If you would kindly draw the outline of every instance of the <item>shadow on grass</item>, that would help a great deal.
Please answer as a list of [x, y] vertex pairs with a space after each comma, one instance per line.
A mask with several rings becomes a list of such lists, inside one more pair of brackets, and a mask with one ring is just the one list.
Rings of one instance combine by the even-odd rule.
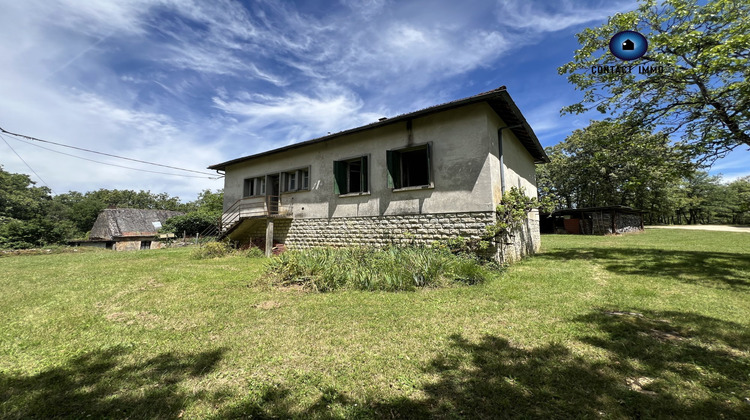
[[9, 418], [177, 418], [180, 412], [190, 401], [209, 397], [200, 393], [187, 393], [179, 389], [177, 385], [186, 379], [203, 376], [213, 370], [222, 357], [225, 350], [221, 349], [190, 355], [162, 354], [144, 361], [125, 363], [121, 360], [128, 352], [121, 347], [87, 353], [69, 360], [64, 366], [52, 368], [31, 376], [14, 376], [0, 372], [0, 417]]
[[565, 345], [553, 343], [533, 349], [522, 348], [501, 337], [487, 336], [477, 342], [471, 342], [458, 335], [451, 337], [452, 344], [447, 353], [433, 360], [424, 372], [437, 378], [422, 388], [423, 397], [365, 401], [357, 401], [332, 388], [320, 389], [321, 396], [307, 408], [296, 407], [295, 389], [282, 386], [269, 387], [255, 397], [220, 413], [217, 418], [488, 418], [667, 418], [750, 418], [749, 390], [746, 384], [750, 379], [749, 334], [741, 325], [683, 312], [643, 313], [600, 310], [573, 320], [591, 326], [591, 335], [582, 338], [583, 342], [604, 351], [602, 358], [577, 356]]
[[673, 278], [683, 282], [713, 287], [746, 290], [750, 289], [750, 254], [740, 253], [733, 253], [623, 248], [579, 248], [549, 251], [539, 254], [533, 257], [555, 261], [576, 259], [597, 260], [606, 269], [613, 273]]

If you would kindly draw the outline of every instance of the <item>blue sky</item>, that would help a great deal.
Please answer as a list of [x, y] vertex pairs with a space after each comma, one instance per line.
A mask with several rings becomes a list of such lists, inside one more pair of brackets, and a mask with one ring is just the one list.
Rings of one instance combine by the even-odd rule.
[[[579, 95], [556, 68], [571, 59], [578, 46], [574, 35], [584, 28], [605, 22], [609, 15], [635, 7], [633, 1], [400, 1], [374, 0], [307, 1], [157, 0], [0, 0], [0, 127], [44, 139], [170, 165], [201, 170], [211, 164], [335, 132], [506, 85], [544, 146], [554, 145], [601, 114], [559, 116], [560, 107], [576, 102]], [[201, 189], [223, 187], [222, 180], [174, 177], [105, 166], [53, 153], [4, 136], [55, 193], [113, 188], [167, 192], [190, 201]], [[750, 154], [742, 148], [714, 165], [711, 172], [730, 179], [750, 174]], [[0, 161], [6, 171], [32, 173], [1, 140]], [[153, 170], [161, 169], [60, 149], [92, 159]]]

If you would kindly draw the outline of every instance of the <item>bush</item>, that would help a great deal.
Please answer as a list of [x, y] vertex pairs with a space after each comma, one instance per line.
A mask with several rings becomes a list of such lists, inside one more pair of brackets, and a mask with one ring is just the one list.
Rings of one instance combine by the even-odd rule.
[[161, 231], [173, 233], [178, 236], [182, 235], [183, 233], [189, 236], [200, 234], [218, 226], [218, 219], [219, 217], [212, 213], [201, 211], [197, 211], [182, 215], [171, 217], [165, 223]]
[[265, 257], [265, 253], [260, 248], [256, 247], [251, 247], [241, 252], [243, 253], [245, 257], [250, 258], [261, 258]]
[[36, 218], [38, 219], [25, 220], [6, 219], [0, 223], [0, 248], [9, 249], [26, 249], [46, 246], [52, 244], [56, 244], [63, 243], [66, 237], [70, 233], [71, 227], [70, 222], [54, 223], [48, 219]]
[[191, 257], [195, 259], [205, 259], [223, 257], [228, 255], [234, 251], [229, 244], [224, 242], [208, 242], [200, 247], [195, 249], [191, 253]]
[[358, 248], [318, 248], [302, 251], [289, 251], [270, 260], [268, 268], [276, 282], [283, 285], [300, 284], [308, 288], [323, 292], [341, 289], [394, 291], [420, 288], [445, 286], [455, 282], [474, 284], [486, 280], [486, 272], [476, 260], [466, 256], [456, 256], [445, 250], [425, 248], [406, 248], [390, 247], [381, 250]]

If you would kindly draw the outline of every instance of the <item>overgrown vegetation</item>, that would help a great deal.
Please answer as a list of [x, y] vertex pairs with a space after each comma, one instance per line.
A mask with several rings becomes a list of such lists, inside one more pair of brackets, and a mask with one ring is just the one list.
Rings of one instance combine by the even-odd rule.
[[316, 419], [371, 418], [750, 418], [748, 375], [750, 368], [750, 268], [747, 233], [664, 230], [649, 230], [639, 235], [608, 236], [544, 235], [542, 253], [513, 265], [501, 273], [489, 272], [487, 282], [469, 287], [428, 288], [412, 294], [342, 290], [335, 293], [305, 293], [293, 288], [268, 287], [265, 260], [244, 258], [241, 254], [211, 259], [191, 260], [189, 247], [127, 253], [99, 252], [3, 257], [0, 294], [0, 418], [295, 418]]
[[221, 242], [211, 241], [191, 249], [191, 258], [196, 260], [207, 259], [220, 258], [233, 255], [236, 256], [244, 256], [250, 258], [259, 258], [264, 257], [263, 251], [256, 247], [252, 247], [245, 249], [235, 249], [227, 242], [219, 241]]
[[512, 187], [503, 194], [502, 202], [495, 208], [496, 218], [495, 223], [488, 225], [480, 238], [475, 239], [459, 236], [441, 241], [437, 241], [432, 244], [433, 249], [448, 250], [452, 253], [458, 255], [464, 254], [478, 257], [491, 262], [495, 256], [488, 252], [492, 243], [510, 243], [511, 239], [527, 220], [529, 212], [536, 208], [542, 211], [550, 211], [555, 205], [547, 198], [541, 201], [535, 197], [528, 197], [523, 187]]
[[439, 287], [455, 283], [474, 284], [486, 281], [487, 273], [477, 260], [465, 255], [454, 255], [445, 250], [415, 247], [390, 247], [382, 249], [360, 247], [346, 248], [316, 248], [299, 251], [289, 251], [269, 260], [269, 273], [276, 283], [283, 285], [299, 285], [316, 291], [325, 292], [344, 289], [357, 290], [407, 291], [419, 288]]

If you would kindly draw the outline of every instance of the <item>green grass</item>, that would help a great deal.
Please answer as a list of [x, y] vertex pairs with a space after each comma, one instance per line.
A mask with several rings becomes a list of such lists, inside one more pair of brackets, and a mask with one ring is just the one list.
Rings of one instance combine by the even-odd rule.
[[101, 252], [2, 257], [0, 265], [0, 418], [179, 418], [293, 417], [308, 418], [387, 418], [606, 417], [750, 418], [750, 235], [739, 233], [657, 230], [617, 237], [543, 236], [543, 251], [478, 285], [404, 292], [344, 291], [320, 294], [270, 286], [262, 260], [240, 256], [199, 260], [191, 258], [189, 248], [125, 253]]

